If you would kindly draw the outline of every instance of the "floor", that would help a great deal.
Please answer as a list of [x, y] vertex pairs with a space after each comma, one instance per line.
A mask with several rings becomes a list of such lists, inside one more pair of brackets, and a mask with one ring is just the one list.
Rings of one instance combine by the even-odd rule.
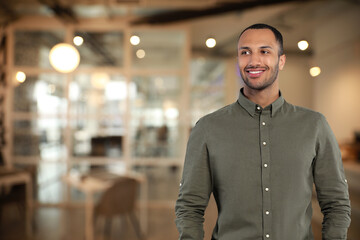
[[[9, 206], [3, 211], [0, 226], [0, 240], [61, 240], [84, 239], [84, 210], [80, 207], [65, 208], [49, 207], [39, 207], [35, 209], [34, 218], [34, 233], [32, 237], [25, 237], [25, 227], [21, 211], [15, 206]], [[174, 204], [177, 196], [178, 184], [181, 174], [179, 169], [165, 169], [151, 168], [145, 170], [149, 184], [149, 198], [151, 201], [148, 207], [148, 231], [146, 234], [146, 240], [162, 240], [177, 239], [178, 235], [175, 224]], [[127, 219], [115, 219], [112, 223], [112, 228], [110, 234], [103, 236], [102, 226], [102, 222], [100, 218], [96, 226], [96, 235], [95, 240], [108, 240], [112, 239], [133, 240], [137, 239], [134, 229]], [[211, 239], [211, 233], [216, 220], [217, 215], [215, 202], [212, 198], [205, 214], [205, 239]], [[321, 216], [318, 205], [315, 201], [313, 205], [314, 211], [313, 231], [315, 236], [315, 240], [321, 240]], [[359, 233], [355, 225], [359, 223], [357, 218], [353, 218], [352, 226], [348, 240], [358, 240]], [[352, 204], [358, 204], [355, 200]]]
[[[28, 238], [24, 234], [24, 224], [19, 219], [15, 219], [16, 215], [12, 220], [8, 219], [6, 223], [1, 225], [0, 239], [5, 240], [51, 240], [59, 240], [84, 239], [84, 213], [81, 209], [61, 210], [57, 208], [41, 208], [36, 211], [35, 220], [36, 224], [35, 228], [34, 237]], [[146, 236], [146, 240], [154, 240], [177, 239], [177, 234], [175, 226], [172, 222], [175, 216], [172, 210], [165, 208], [155, 208], [153, 209], [149, 209], [149, 230]], [[111, 233], [106, 236], [103, 236], [101, 219], [99, 219], [96, 230], [96, 240], [105, 239], [137, 239], [134, 229], [127, 219], [115, 219], [112, 223]], [[22, 232], [18, 230], [22, 228]]]
[[[34, 210], [34, 232], [32, 237], [27, 237], [25, 233], [25, 227], [23, 209], [18, 209], [17, 205], [10, 205], [3, 209], [0, 220], [0, 240], [56, 240], [85, 239], [84, 231], [85, 219], [84, 210], [81, 206], [63, 207], [36, 207]], [[144, 168], [138, 168], [135, 170], [145, 174], [149, 185], [148, 190], [149, 205], [147, 210], [148, 214], [148, 230], [146, 234], [146, 240], [162, 240], [177, 239], [178, 236], [174, 221], [175, 219], [174, 207], [181, 175], [181, 171], [177, 168], [161, 167], [148, 167]], [[95, 240], [119, 239], [128, 240], [137, 239], [137, 235], [130, 221], [126, 218], [117, 218], [112, 221], [112, 227], [110, 233], [103, 234], [104, 220], [100, 218], [96, 221]], [[40, 189], [37, 197], [42, 201], [47, 200], [51, 203], [59, 203], [63, 197], [64, 189], [64, 184], [60, 182], [56, 182], [52, 186]], [[82, 193], [72, 189], [71, 195], [77, 203], [85, 198]]]
[[[35, 216], [35, 232], [33, 238], [26, 238], [23, 231], [19, 231], [19, 229], [24, 229], [23, 221], [19, 221], [19, 214], [15, 211], [11, 211], [13, 216], [7, 222], [1, 226], [0, 239], [5, 240], [61, 240], [84, 239], [84, 211], [80, 208], [71, 209], [47, 208], [37, 208]], [[175, 216], [173, 207], [167, 206], [152, 206], [148, 209], [149, 219], [148, 231], [146, 235], [146, 240], [161, 240], [178, 239], [178, 234], [174, 222]], [[111, 233], [106, 236], [103, 235], [101, 218], [96, 224], [96, 240], [118, 239], [129, 240], [133, 240], [137, 239], [133, 228], [128, 220], [124, 219], [115, 219], [112, 223]], [[205, 239], [210, 239], [213, 226], [214, 226], [216, 217], [216, 207], [214, 201], [210, 201], [210, 204], [206, 212], [205, 218], [206, 220], [204, 225], [205, 233]]]

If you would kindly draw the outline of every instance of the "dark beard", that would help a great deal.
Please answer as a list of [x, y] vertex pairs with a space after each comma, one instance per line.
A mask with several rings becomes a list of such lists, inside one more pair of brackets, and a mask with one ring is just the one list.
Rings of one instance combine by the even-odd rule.
[[264, 82], [264, 84], [260, 86], [256, 86], [252, 85], [246, 76], [243, 76], [242, 70], [241, 72], [240, 70], [240, 74], [241, 76], [243, 81], [247, 87], [251, 89], [260, 91], [265, 89], [270, 86], [274, 83], [278, 76], [279, 68], [279, 60], [275, 69], [274, 73], [268, 81]]

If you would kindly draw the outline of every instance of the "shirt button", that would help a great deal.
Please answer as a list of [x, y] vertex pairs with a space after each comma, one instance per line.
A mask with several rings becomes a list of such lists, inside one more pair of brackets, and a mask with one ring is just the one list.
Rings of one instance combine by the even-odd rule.
[[267, 124], [264, 122], [262, 122], [262, 125], [265, 126]]
[[265, 146], [267, 144], [264, 140], [263, 145]]
[[269, 188], [265, 188], [265, 191], [268, 192], [269, 190]]
[[182, 183], [180, 183], [179, 185], [181, 188], [182, 184]]
[[348, 179], [343, 180], [345, 181], [345, 183], [349, 182], [346, 180]]
[[270, 215], [268, 214], [271, 212], [267, 211], [265, 213], [266, 215]]
[[258, 106], [256, 107], [257, 109], [258, 110], [262, 109]]
[[265, 237], [268, 238], [271, 236], [268, 234], [266, 234]]
[[268, 167], [268, 164], [264, 163], [266, 164], [262, 165], [266, 168]]

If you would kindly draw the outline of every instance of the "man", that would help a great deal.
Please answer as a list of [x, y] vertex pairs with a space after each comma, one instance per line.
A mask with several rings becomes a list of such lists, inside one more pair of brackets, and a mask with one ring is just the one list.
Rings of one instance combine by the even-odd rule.
[[279, 90], [278, 71], [283, 69], [286, 58], [283, 52], [282, 34], [273, 27], [263, 24], [256, 24], [247, 28], [241, 33], [238, 43], [238, 61], [241, 75], [245, 85], [240, 92], [238, 101], [200, 119], [192, 131], [189, 139], [179, 195], [176, 205], [176, 223], [182, 240], [203, 240], [203, 217], [211, 192], [214, 195], [218, 209], [218, 219], [211, 239], [230, 240], [313, 240], [311, 225], [312, 208], [311, 203], [313, 183], [315, 183], [318, 200], [324, 215], [322, 231], [324, 240], [345, 240], [350, 222], [350, 207], [347, 184], [344, 174], [340, 152], [334, 136], [323, 115], [313, 111], [286, 103]]

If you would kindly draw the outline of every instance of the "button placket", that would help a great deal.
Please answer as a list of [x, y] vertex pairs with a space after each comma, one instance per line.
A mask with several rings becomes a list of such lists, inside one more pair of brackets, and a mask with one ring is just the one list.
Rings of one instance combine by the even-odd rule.
[[263, 211], [263, 233], [266, 239], [270, 239], [271, 229], [271, 205], [270, 180], [270, 155], [269, 132], [270, 114], [270, 110], [263, 110], [260, 114], [259, 122], [260, 134], [261, 156], [262, 176], [262, 183], [263, 195], [262, 199]]

